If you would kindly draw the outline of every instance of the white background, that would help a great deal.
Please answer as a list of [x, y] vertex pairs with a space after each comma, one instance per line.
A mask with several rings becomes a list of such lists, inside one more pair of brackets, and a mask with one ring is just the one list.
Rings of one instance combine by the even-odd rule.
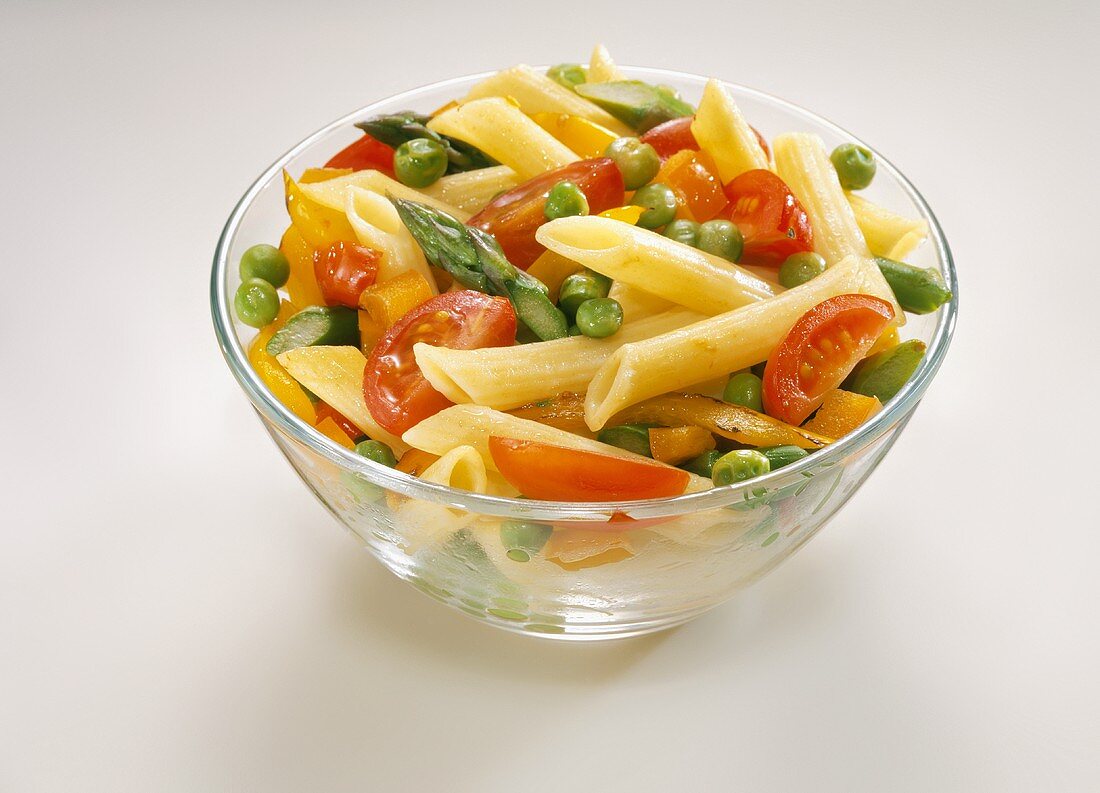
[[[649, 4], [436, 2], [95, 4], [5, 0], [0, 5], [0, 439], [0, 791], [669, 791], [1094, 791], [1100, 789], [1100, 520], [1096, 519], [1098, 218], [1096, 3], [822, 2]], [[923, 191], [944, 224], [961, 273], [961, 317], [952, 351], [913, 422], [868, 485], [815, 542], [759, 585], [694, 623], [663, 635], [598, 646], [559, 645], [497, 632], [441, 607], [388, 575], [321, 510], [278, 455], [218, 356], [205, 297], [211, 253], [226, 215], [253, 178], [285, 149], [328, 121], [374, 99], [440, 78], [523, 62], [581, 61], [600, 38], [620, 61], [712, 74], [778, 94], [839, 121], [885, 152]]]

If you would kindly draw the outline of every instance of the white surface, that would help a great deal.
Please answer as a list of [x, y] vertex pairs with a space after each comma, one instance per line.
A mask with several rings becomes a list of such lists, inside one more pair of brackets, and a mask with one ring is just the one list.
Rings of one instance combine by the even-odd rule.
[[[0, 7], [3, 279], [0, 352], [4, 507], [0, 540], [0, 791], [720, 790], [837, 791], [1083, 791], [1100, 789], [1100, 545], [1095, 495], [1097, 239], [1096, 3], [1004, 3], [980, 9], [959, 2], [730, 4], [657, 5], [584, 3], [545, 18], [528, 11], [470, 11], [464, 3], [97, 4], [6, 1]], [[252, 178], [281, 152], [328, 120], [382, 95], [442, 77], [513, 64], [581, 59], [601, 37], [619, 60], [714, 74], [791, 98], [861, 133], [911, 176], [940, 215], [962, 277], [961, 324], [944, 369], [909, 428], [867, 487], [806, 550], [738, 599], [681, 630], [620, 644], [570, 647], [505, 635], [450, 612], [392, 578], [353, 544], [303, 488], [268, 440], [217, 354], [206, 306], [208, 264], [223, 221]]]

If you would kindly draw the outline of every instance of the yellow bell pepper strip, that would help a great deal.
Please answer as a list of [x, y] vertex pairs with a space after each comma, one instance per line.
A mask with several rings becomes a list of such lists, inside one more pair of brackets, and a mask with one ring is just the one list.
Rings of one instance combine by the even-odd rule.
[[313, 404], [305, 392], [273, 356], [269, 355], [265, 349], [267, 343], [277, 330], [281, 328], [287, 319], [297, 313], [296, 307], [285, 300], [281, 303], [279, 314], [274, 322], [266, 327], [253, 339], [248, 348], [248, 358], [255, 371], [280, 402], [301, 419], [311, 424], [315, 422], [316, 418]]
[[649, 428], [650, 449], [654, 460], [674, 466], [696, 457], [716, 447], [716, 442], [712, 434], [704, 428], [690, 425], [685, 426], [662, 428]]
[[868, 352], [866, 357], [894, 348], [900, 343], [900, 336], [896, 327], [892, 327], [878, 338]]
[[360, 348], [364, 355], [368, 356], [384, 333], [385, 329], [382, 324], [376, 321], [365, 311], [359, 309], [358, 314], [358, 323], [360, 335]]
[[292, 223], [307, 243], [314, 249], [326, 249], [336, 242], [357, 242], [357, 237], [343, 212], [327, 207], [307, 197], [285, 169], [283, 173], [286, 204]]
[[350, 449], [354, 449], [355, 444], [347, 435], [336, 423], [331, 417], [325, 417], [316, 424], [316, 429], [324, 435], [344, 447]]
[[817, 433], [824, 434], [834, 438], [839, 438], [854, 430], [882, 409], [882, 405], [877, 398], [837, 389], [826, 394], [824, 401], [813, 417], [804, 425], [804, 429]]
[[634, 555], [634, 549], [626, 535], [620, 532], [574, 528], [562, 528], [554, 531], [544, 548], [543, 553], [546, 558], [564, 569], [572, 571], [595, 567], [624, 560]]
[[546, 250], [535, 260], [527, 270], [528, 274], [542, 282], [548, 289], [548, 298], [552, 303], [557, 303], [561, 285], [565, 278], [584, 269], [582, 265], [552, 251]]
[[646, 211], [645, 207], [634, 205], [613, 208], [600, 213], [599, 216], [621, 221], [632, 225], [636, 225], [638, 220], [641, 216]]
[[619, 137], [616, 133], [594, 122], [579, 116], [550, 112], [541, 112], [531, 116], [532, 120], [582, 159], [603, 157], [609, 144]]
[[319, 168], [309, 168], [304, 171], [298, 180], [298, 184], [308, 184], [320, 182], [330, 179], [354, 173], [354, 169], [350, 168], [334, 168], [323, 167]]
[[507, 411], [512, 415], [530, 420], [586, 437], [592, 438], [596, 436], [587, 426], [584, 420], [584, 394], [567, 392], [550, 399], [544, 400]]
[[305, 240], [295, 226], [291, 225], [283, 235], [279, 247], [288, 260], [290, 267], [290, 274], [285, 287], [291, 302], [296, 306], [325, 305], [324, 298], [316, 278], [314, 264], [314, 250]]
[[409, 270], [389, 280], [369, 286], [360, 294], [359, 307], [373, 320], [385, 330], [391, 327], [409, 311], [430, 299], [433, 295], [431, 288], [426, 279], [417, 271]]
[[832, 442], [833, 438], [799, 427], [793, 426], [743, 406], [730, 404], [706, 396], [691, 394], [667, 394], [646, 401], [620, 412], [608, 423], [654, 423], [667, 426], [692, 425], [702, 427], [717, 435], [744, 444], [754, 446], [793, 445], [807, 449], [820, 449]]

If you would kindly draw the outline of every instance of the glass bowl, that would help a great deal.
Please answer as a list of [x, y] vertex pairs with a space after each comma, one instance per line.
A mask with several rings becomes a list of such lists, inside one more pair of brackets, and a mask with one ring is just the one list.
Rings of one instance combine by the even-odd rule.
[[[245, 248], [260, 242], [276, 243], [287, 225], [281, 171], [320, 165], [359, 135], [352, 123], [372, 115], [408, 109], [429, 112], [462, 95], [484, 74], [447, 80], [376, 102], [328, 125], [284, 154], [250, 187], [231, 214], [216, 248], [211, 283], [212, 312], [217, 337], [228, 365], [278, 447], [321, 503], [394, 574], [436, 599], [492, 625], [534, 635], [576, 640], [627, 637], [675, 626], [702, 614], [768, 573], [810, 539], [852, 497], [897, 439], [941, 364], [949, 344], [957, 312], [957, 283], [948, 245], [929, 206], [904, 176], [878, 152], [879, 174], [864, 196], [892, 210], [928, 220], [931, 238], [908, 260], [939, 269], [955, 298], [933, 315], [909, 317], [902, 337], [924, 339], [929, 351], [911, 381], [870, 421], [845, 438], [799, 462], [744, 484], [667, 499], [612, 503], [564, 503], [492, 497], [428, 483], [364, 459], [333, 442], [296, 417], [276, 399], [249, 365], [244, 347], [256, 331], [237, 322], [230, 308], [239, 280], [236, 264]], [[859, 139], [817, 115], [759, 91], [731, 84], [727, 85], [747, 117], [768, 139], [787, 130], [819, 133], [828, 147]], [[502, 521], [538, 521], [554, 525], [555, 561], [540, 553], [523, 562], [509, 557], [499, 539]], [[704, 77], [657, 69], [623, 67], [628, 76], [673, 86], [690, 101], [698, 101], [705, 83]]]

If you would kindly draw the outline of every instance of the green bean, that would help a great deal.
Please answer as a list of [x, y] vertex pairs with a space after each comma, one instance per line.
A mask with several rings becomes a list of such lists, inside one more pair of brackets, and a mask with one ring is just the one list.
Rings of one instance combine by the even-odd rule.
[[768, 458], [770, 465], [770, 470], [775, 470], [798, 461], [808, 456], [808, 452], [801, 448], [791, 445], [779, 445], [781, 446], [762, 447], [758, 450]]
[[597, 436], [598, 441], [648, 457], [652, 457], [649, 435], [649, 426], [642, 424], [626, 424], [602, 429]]
[[723, 455], [723, 452], [716, 450], [709, 450], [678, 467], [706, 478], [711, 478], [714, 465]]
[[901, 307], [906, 311], [916, 314], [925, 314], [933, 312], [952, 298], [952, 294], [946, 288], [939, 272], [932, 268], [920, 268], [916, 266], [882, 257], [876, 257], [875, 261], [891, 288]]
[[926, 351], [926, 345], [921, 340], [910, 340], [868, 357], [858, 364], [846, 380], [843, 386], [846, 390], [877, 398], [881, 402], [885, 404], [906, 384], [918, 367]]

